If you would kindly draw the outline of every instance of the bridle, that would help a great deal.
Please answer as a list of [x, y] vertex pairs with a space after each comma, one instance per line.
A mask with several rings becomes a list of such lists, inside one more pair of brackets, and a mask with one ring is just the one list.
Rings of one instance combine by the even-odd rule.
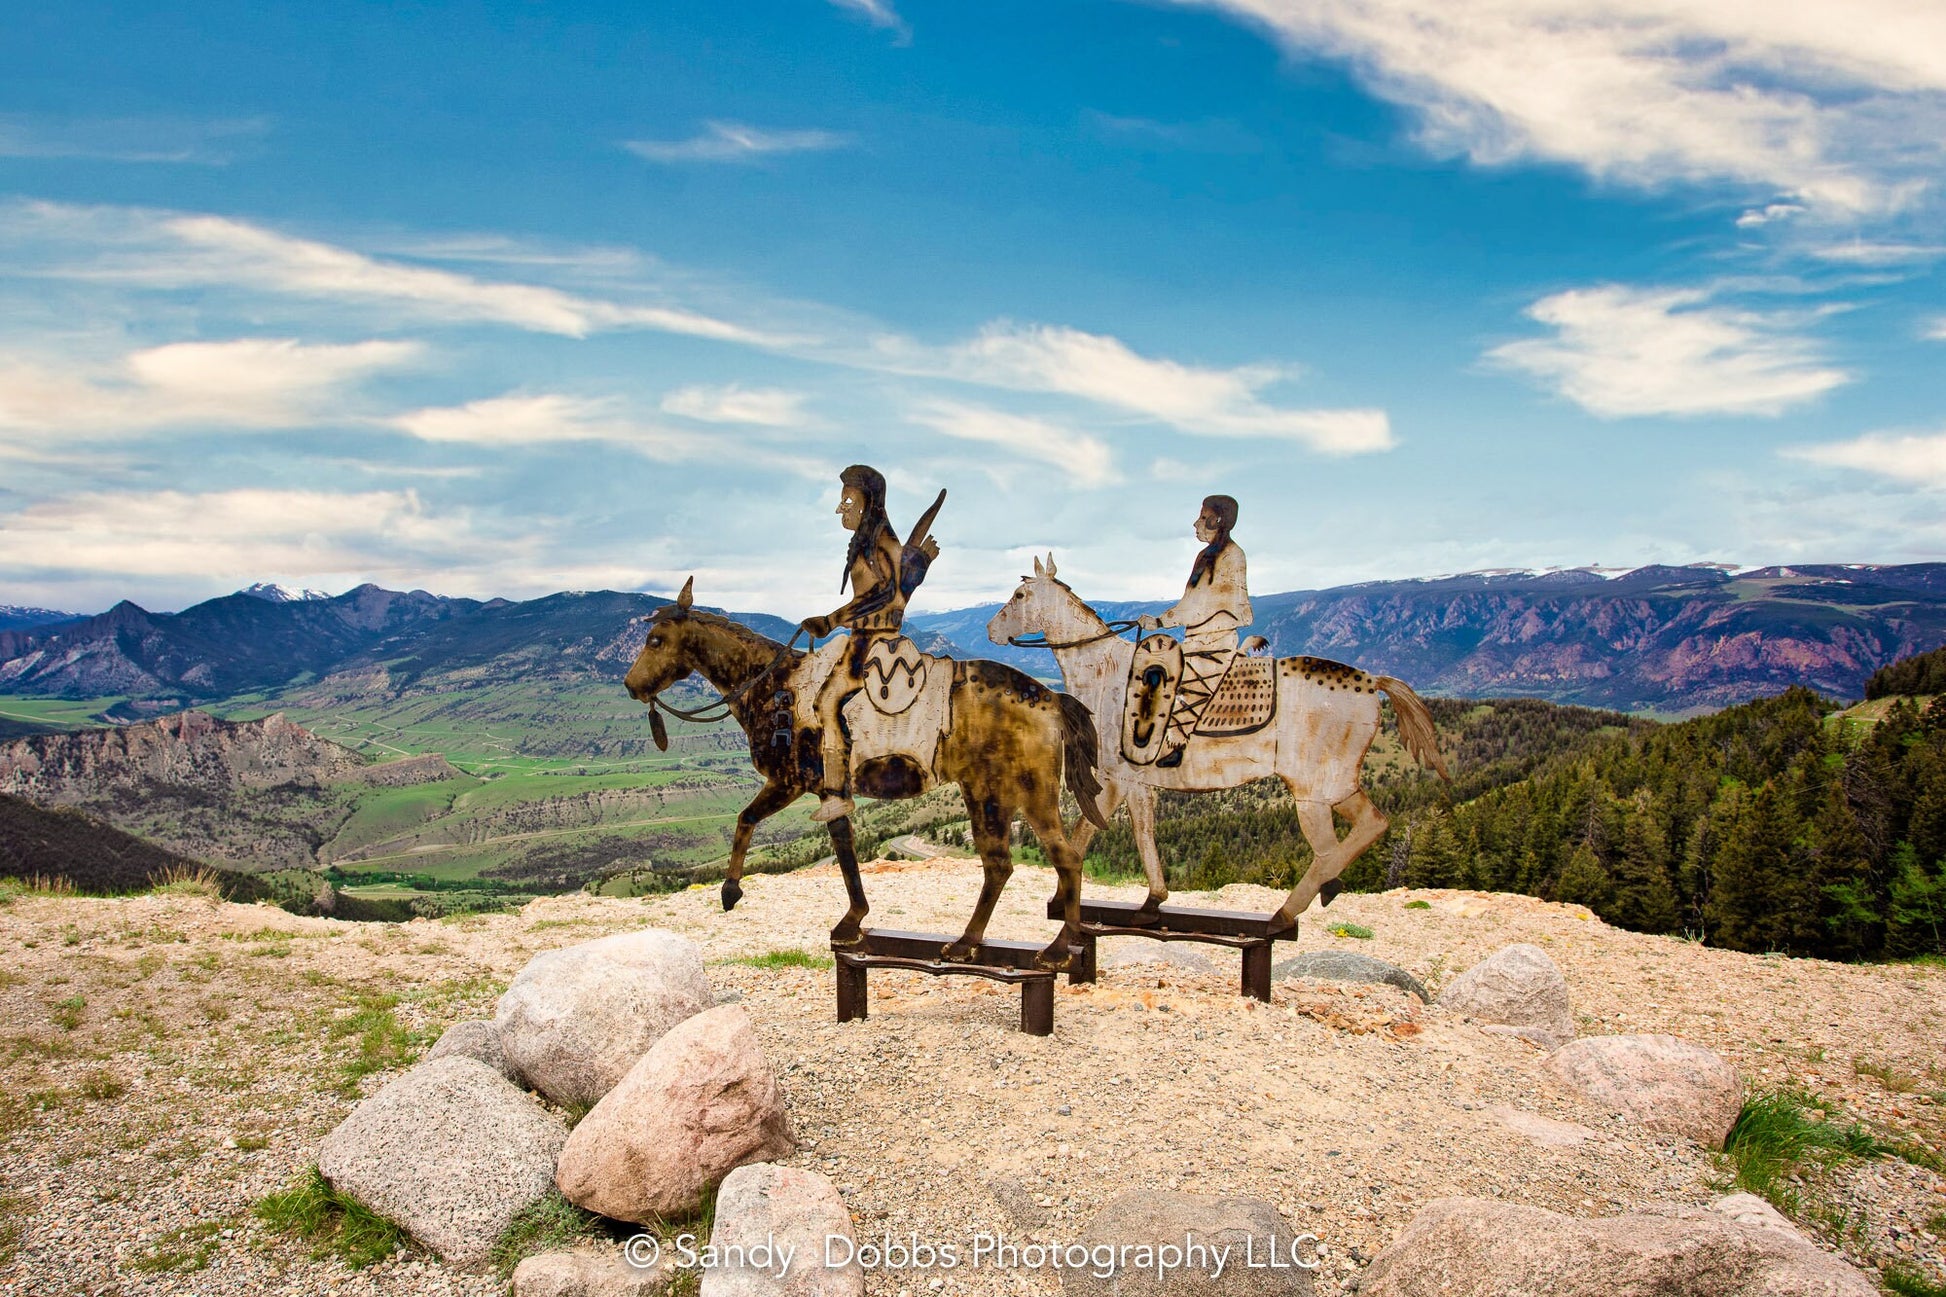
[[713, 723], [729, 717], [736, 703], [787, 660], [804, 629], [800, 626], [780, 648], [770, 663], [761, 671], [754, 674], [736, 689], [694, 709], [680, 708], [660, 698], [659, 692], [646, 699], [653, 718], [657, 710], [692, 723]]
[[1129, 630], [1140, 628], [1139, 620], [1118, 620], [1107, 623], [1101, 632], [1084, 638], [1069, 641], [1053, 642], [1047, 640], [1044, 633], [1037, 632], [1022, 636], [1009, 636], [1006, 641], [1008, 645], [1020, 648], [1043, 648], [1056, 651], [1085, 646], [1124, 634]]

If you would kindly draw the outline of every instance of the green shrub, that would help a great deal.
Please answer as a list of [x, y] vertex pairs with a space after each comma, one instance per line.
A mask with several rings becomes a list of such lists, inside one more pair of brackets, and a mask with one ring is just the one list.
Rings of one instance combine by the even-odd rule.
[[1342, 938], [1371, 939], [1374, 935], [1373, 929], [1353, 923], [1341, 921], [1330, 925], [1327, 930], [1334, 935]]
[[333, 1189], [314, 1166], [293, 1188], [268, 1195], [253, 1206], [253, 1213], [275, 1231], [300, 1237], [311, 1244], [310, 1257], [317, 1260], [335, 1258], [356, 1269], [372, 1265], [408, 1244], [408, 1237], [398, 1225], [370, 1210], [355, 1199]]
[[1424, 900], [1417, 899], [1406, 902], [1403, 908], [1421, 910], [1430, 910], [1432, 907], [1430, 902]]

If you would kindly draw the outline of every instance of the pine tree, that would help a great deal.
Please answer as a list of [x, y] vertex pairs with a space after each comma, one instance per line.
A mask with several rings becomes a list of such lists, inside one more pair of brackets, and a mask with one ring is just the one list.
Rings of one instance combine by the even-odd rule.
[[1816, 910], [1796, 847], [1796, 834], [1787, 799], [1768, 783], [1744, 799], [1715, 856], [1710, 897], [1705, 912], [1716, 944], [1750, 952], [1803, 951], [1815, 934]]
[[1946, 860], [1925, 866], [1909, 844], [1902, 844], [1894, 855], [1888, 891], [1886, 949], [1891, 953], [1901, 955], [1946, 954]]
[[1677, 928], [1677, 899], [1670, 879], [1668, 842], [1658, 819], [1644, 800], [1637, 800], [1624, 815], [1621, 848], [1611, 869], [1612, 894], [1600, 912], [1605, 921], [1633, 930], [1647, 932], [1671, 932]]
[[1575, 849], [1556, 884], [1554, 899], [1561, 902], [1583, 904], [1601, 914], [1612, 893], [1612, 881], [1591, 846], [1584, 842]]
[[1877, 949], [1882, 942], [1881, 899], [1877, 894], [1866, 840], [1843, 794], [1842, 780], [1831, 780], [1813, 826], [1810, 868], [1821, 930], [1815, 936], [1815, 952], [1832, 958], [1857, 959]]

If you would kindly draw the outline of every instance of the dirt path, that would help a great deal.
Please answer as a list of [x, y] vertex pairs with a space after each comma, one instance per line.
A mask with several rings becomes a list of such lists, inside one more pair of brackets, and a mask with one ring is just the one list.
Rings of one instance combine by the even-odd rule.
[[[764, 969], [730, 961], [788, 949], [818, 951], [843, 902], [834, 869], [747, 878], [744, 904], [725, 916], [711, 890], [626, 900], [574, 896], [532, 903], [520, 915], [363, 926], [175, 897], [109, 901], [22, 898], [1, 909], [0, 1187], [23, 1226], [14, 1261], [0, 1265], [0, 1293], [496, 1293], [500, 1284], [410, 1255], [355, 1273], [261, 1229], [248, 1206], [307, 1166], [319, 1138], [390, 1072], [348, 1079], [365, 1046], [384, 1064], [403, 1041], [370, 1032], [389, 1017], [421, 1047], [454, 1019], [486, 1015], [504, 984], [533, 952], [647, 924], [682, 932], [704, 946], [716, 987], [740, 994], [786, 1087], [802, 1149], [791, 1162], [823, 1171], [842, 1187], [862, 1234], [969, 1243], [981, 1231], [1065, 1241], [1114, 1194], [1142, 1185], [1265, 1197], [1327, 1244], [1330, 1271], [1345, 1274], [1389, 1240], [1427, 1199], [1457, 1193], [1497, 1196], [1581, 1215], [1611, 1214], [1652, 1201], [1702, 1202], [1721, 1190], [1716, 1160], [1689, 1142], [1627, 1126], [1543, 1082], [1538, 1050], [1437, 1012], [1390, 988], [1281, 983], [1267, 1007], [1237, 997], [1234, 954], [1124, 939], [1104, 943], [1101, 983], [1059, 990], [1052, 1038], [1020, 1035], [1017, 993], [978, 980], [875, 971], [868, 1022], [836, 1025], [829, 969]], [[1398, 963], [1433, 986], [1514, 940], [1541, 944], [1564, 969], [1583, 1032], [1669, 1031], [1723, 1051], [1758, 1089], [1797, 1084], [1884, 1128], [1946, 1147], [1939, 1005], [1946, 970], [1753, 957], [1610, 929], [1581, 910], [1513, 896], [1401, 892], [1340, 898], [1324, 916], [1372, 928], [1371, 940], [1332, 937], [1314, 914], [1293, 949], [1348, 948]], [[1907, 1259], [1946, 1273], [1927, 1215], [1946, 1209], [1946, 1179], [1898, 1161], [1850, 1170], [1816, 1200], [1851, 1209], [1850, 1223], [1808, 1222], [1861, 1260]], [[944, 860], [871, 866], [867, 889], [884, 926], [957, 933], [980, 885], [977, 862]], [[870, 1276], [873, 1295], [1025, 1291], [1053, 1276], [967, 1270]], [[993, 935], [1045, 940], [1049, 871], [1022, 868], [1002, 902]], [[1571, 1148], [1539, 1144], [1507, 1124], [1509, 1109], [1579, 1124], [1591, 1133]], [[1279, 894], [1234, 886], [1191, 902], [1265, 910]]]

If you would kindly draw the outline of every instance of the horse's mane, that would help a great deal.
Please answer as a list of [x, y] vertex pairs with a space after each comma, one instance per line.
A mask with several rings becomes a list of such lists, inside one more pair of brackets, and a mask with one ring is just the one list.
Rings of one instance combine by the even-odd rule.
[[[655, 614], [658, 620], [680, 618], [702, 623], [727, 633], [746, 648], [766, 650], [773, 654], [783, 647], [780, 643], [743, 624], [723, 615], [694, 608], [681, 613], [668, 611], [677, 605], [666, 605]], [[794, 650], [793, 656], [802, 656], [803, 650]]]

